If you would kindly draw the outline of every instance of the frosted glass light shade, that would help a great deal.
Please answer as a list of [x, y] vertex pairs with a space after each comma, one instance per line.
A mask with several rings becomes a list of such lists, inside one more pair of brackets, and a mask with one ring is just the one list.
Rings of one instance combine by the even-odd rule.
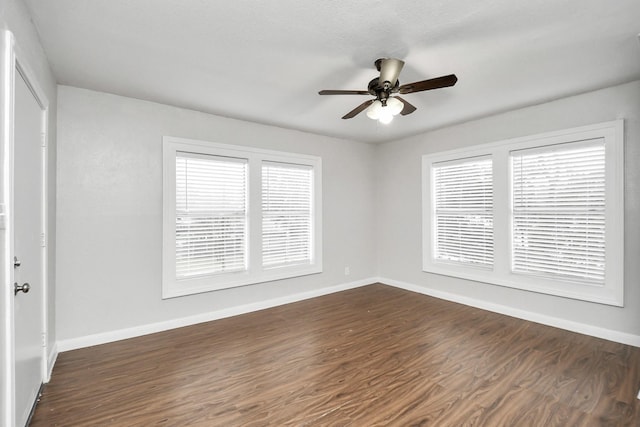
[[404, 105], [401, 101], [394, 97], [391, 97], [387, 99], [386, 108], [390, 109], [391, 114], [394, 116], [400, 113], [404, 107]]
[[392, 121], [394, 116], [392, 113], [391, 109], [387, 106], [388, 107], [382, 107], [380, 115], [378, 119], [380, 123], [387, 124], [388, 124]]
[[401, 112], [404, 106], [402, 102], [395, 98], [387, 98], [385, 107], [380, 100], [375, 100], [368, 108], [366, 114], [370, 119], [377, 120], [381, 123], [386, 124], [390, 123], [393, 119], [393, 117]]
[[375, 120], [379, 119], [382, 107], [382, 103], [378, 100], [376, 100], [369, 106], [366, 113], [369, 118]]

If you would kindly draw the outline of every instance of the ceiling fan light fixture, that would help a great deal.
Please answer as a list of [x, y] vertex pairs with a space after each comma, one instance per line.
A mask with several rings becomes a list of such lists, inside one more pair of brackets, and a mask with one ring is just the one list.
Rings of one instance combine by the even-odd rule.
[[381, 101], [377, 100], [375, 100], [367, 110], [367, 115], [370, 119], [374, 120], [378, 120], [380, 118], [381, 112], [383, 108]]
[[381, 111], [378, 121], [383, 124], [389, 124], [393, 119], [394, 115], [391, 110], [391, 108], [387, 106], [382, 108]]
[[388, 98], [384, 106], [380, 100], [375, 100], [368, 108], [366, 113], [369, 118], [373, 120], [377, 120], [381, 123], [388, 124], [392, 121], [394, 116], [399, 114], [403, 108], [403, 103], [395, 98]]
[[404, 105], [401, 101], [394, 97], [391, 97], [387, 99], [386, 108], [388, 108], [393, 116], [398, 115], [402, 110], [404, 106]]
[[386, 113], [388, 114], [384, 114], [377, 120], [384, 125], [388, 125], [393, 119], [393, 114], [392, 114]]

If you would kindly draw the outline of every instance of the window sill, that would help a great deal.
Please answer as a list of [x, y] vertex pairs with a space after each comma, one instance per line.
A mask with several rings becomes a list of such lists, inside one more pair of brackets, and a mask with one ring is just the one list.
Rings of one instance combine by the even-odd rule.
[[601, 304], [623, 307], [623, 297], [606, 285], [596, 285], [560, 280], [556, 280], [542, 277], [525, 275], [511, 273], [499, 274], [491, 270], [469, 267], [464, 267], [448, 265], [434, 264], [422, 267], [424, 272], [493, 285], [526, 291], [539, 293]]
[[175, 280], [167, 283], [163, 283], [162, 299], [167, 299], [239, 287], [293, 278], [315, 274], [322, 273], [322, 266], [318, 265], [314, 265], [310, 266], [306, 265], [301, 267], [283, 269], [282, 271], [266, 270], [260, 273], [256, 273], [252, 274], [248, 272], [233, 273], [216, 276], [203, 277]]

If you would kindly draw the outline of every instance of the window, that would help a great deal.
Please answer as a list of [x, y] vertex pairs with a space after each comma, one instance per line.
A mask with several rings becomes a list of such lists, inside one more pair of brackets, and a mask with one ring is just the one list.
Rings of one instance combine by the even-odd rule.
[[434, 164], [433, 169], [434, 197], [434, 213], [435, 249], [434, 258], [440, 261], [485, 267], [491, 267], [493, 263], [493, 206], [492, 183], [492, 161], [489, 157], [481, 159], [472, 159]]
[[513, 201], [512, 231], [513, 235], [512, 270], [516, 272], [562, 277], [600, 284], [604, 283], [605, 249], [605, 149], [603, 138], [590, 141], [561, 144], [540, 149], [517, 150], [511, 153], [512, 169]]
[[597, 125], [482, 145], [481, 146], [423, 156], [423, 271], [561, 296], [621, 306], [623, 299], [623, 122], [617, 121]]
[[178, 152], [175, 159], [176, 175], [176, 199], [175, 218], [176, 278], [181, 279], [198, 276], [246, 270], [247, 206], [246, 196], [247, 190], [247, 160]]
[[163, 220], [163, 297], [167, 298], [322, 272], [321, 247], [321, 160], [317, 157], [168, 137], [164, 137]]
[[313, 169], [308, 166], [268, 162], [264, 162], [262, 166], [262, 240], [263, 268], [278, 268], [289, 265], [309, 264], [312, 260], [312, 224], [313, 212], [312, 197]]

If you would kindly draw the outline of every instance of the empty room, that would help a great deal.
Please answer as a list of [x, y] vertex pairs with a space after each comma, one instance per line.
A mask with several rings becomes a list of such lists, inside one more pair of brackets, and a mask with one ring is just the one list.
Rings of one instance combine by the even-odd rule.
[[638, 0], [330, 1], [0, 0], [0, 272], [0, 426], [640, 426], [640, 7]]

